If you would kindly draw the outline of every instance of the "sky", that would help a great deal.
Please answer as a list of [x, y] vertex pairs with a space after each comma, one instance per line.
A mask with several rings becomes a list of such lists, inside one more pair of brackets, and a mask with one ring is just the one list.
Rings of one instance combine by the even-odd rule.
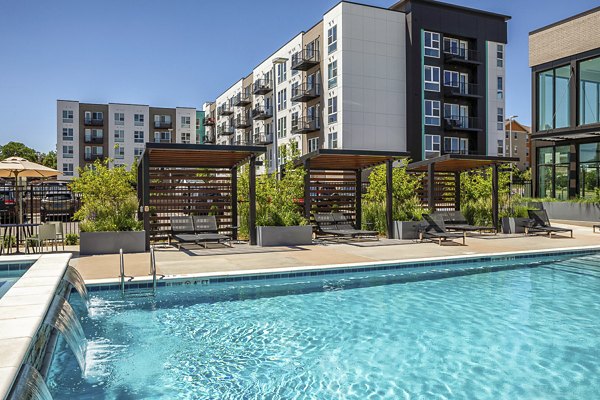
[[[195, 107], [200, 109], [205, 101], [213, 100], [235, 81], [246, 75], [270, 54], [298, 33], [313, 26], [339, 0], [235, 0], [219, 1], [197, 0], [0, 0], [0, 145], [10, 141], [20, 141], [40, 151], [54, 150], [56, 145], [56, 99], [101, 103], [133, 103], [167, 107]], [[447, 2], [513, 16], [508, 25], [506, 96], [506, 115], [518, 115], [521, 122], [529, 125], [531, 116], [530, 93], [530, 70], [528, 66], [528, 33], [535, 29], [598, 6], [598, 0], [445, 0]], [[392, 5], [395, 0], [363, 0], [368, 4], [385, 7]]]

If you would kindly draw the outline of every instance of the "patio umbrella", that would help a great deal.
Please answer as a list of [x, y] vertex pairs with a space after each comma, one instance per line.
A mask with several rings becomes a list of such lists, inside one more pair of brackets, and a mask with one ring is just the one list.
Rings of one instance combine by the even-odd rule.
[[15, 189], [17, 206], [17, 212], [19, 216], [19, 223], [22, 223], [21, 203], [20, 202], [18, 190], [18, 182], [17, 184], [18, 177], [54, 177], [60, 175], [59, 171], [27, 160], [19, 157], [10, 157], [0, 161], [0, 177], [15, 177]]

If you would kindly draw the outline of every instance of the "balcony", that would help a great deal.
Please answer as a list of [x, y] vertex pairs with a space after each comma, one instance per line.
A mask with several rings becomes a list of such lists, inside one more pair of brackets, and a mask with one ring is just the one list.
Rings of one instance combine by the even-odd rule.
[[229, 136], [234, 134], [235, 132], [235, 130], [233, 126], [229, 125], [222, 125], [217, 127], [217, 134], [223, 136]]
[[154, 121], [154, 128], [157, 129], [171, 129], [172, 127], [172, 122], [170, 121]]
[[466, 64], [477, 65], [481, 64], [480, 54], [477, 51], [468, 49], [456, 49], [444, 48], [444, 58], [445, 62], [449, 63], [460, 64]]
[[103, 136], [88, 136], [84, 137], [84, 143], [89, 144], [102, 144], [104, 140], [103, 141]]
[[103, 159], [104, 157], [103, 155], [93, 154], [85, 154], [84, 157], [84, 161], [94, 162], [94, 161]]
[[272, 82], [267, 80], [261, 79], [257, 80], [253, 83], [253, 94], [256, 95], [263, 95], [267, 94], [273, 90], [272, 83]]
[[254, 143], [252, 139], [250, 138], [240, 138], [235, 140], [231, 143], [234, 145], [241, 146], [252, 146]]
[[320, 129], [320, 122], [319, 118], [314, 118], [302, 117], [296, 121], [292, 121], [291, 134], [305, 134], [321, 130]]
[[212, 117], [204, 117], [202, 122], [203, 126], [214, 126], [215, 124], [215, 119]]
[[479, 85], [471, 83], [459, 82], [449, 82], [449, 86], [444, 86], [444, 94], [446, 97], [465, 98], [480, 98], [482, 97], [480, 93]]
[[206, 135], [204, 141], [205, 144], [215, 144], [216, 140], [216, 139], [215, 135], [211, 133]]
[[103, 118], [95, 118], [97, 119], [91, 118], [84, 118], [84, 125], [89, 126], [103, 126]]
[[294, 102], [306, 102], [318, 98], [321, 94], [320, 85], [315, 83], [312, 84], [302, 83], [300, 85], [292, 87], [291, 96], [291, 100]]
[[450, 131], [467, 131], [472, 132], [481, 131], [478, 117], [449, 116], [444, 118], [444, 129]]
[[267, 107], [257, 106], [251, 110], [251, 116], [253, 120], [263, 120], [267, 119], [272, 118], [273, 114], [272, 108], [271, 107]]
[[252, 120], [244, 116], [239, 116], [234, 119], [233, 124], [234, 128], [237, 129], [244, 129], [248, 128], [252, 126]]
[[291, 62], [291, 69], [293, 70], [306, 71], [320, 64], [320, 55], [318, 50], [311, 50], [305, 49], [292, 55]]
[[265, 133], [266, 132], [261, 132], [259, 133], [254, 135], [254, 143], [257, 145], [269, 145], [273, 143], [273, 135], [271, 132]]
[[252, 104], [252, 96], [248, 93], [238, 93], [233, 99], [233, 106], [240, 107], [245, 107]]
[[235, 112], [234, 111], [231, 106], [227, 104], [224, 104], [217, 108], [217, 115], [222, 116], [226, 116], [231, 115]]

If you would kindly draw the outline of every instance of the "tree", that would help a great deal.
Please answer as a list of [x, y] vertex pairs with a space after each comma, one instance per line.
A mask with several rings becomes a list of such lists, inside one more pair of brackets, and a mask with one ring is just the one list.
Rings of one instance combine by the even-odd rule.
[[18, 142], [8, 142], [8, 143], [0, 147], [0, 159], [4, 159], [10, 157], [21, 157], [33, 162], [38, 162], [38, 153], [33, 149], [28, 147], [22, 143]]
[[51, 151], [47, 153], [40, 153], [39, 156], [39, 163], [43, 165], [50, 168], [55, 169], [57, 168], [57, 158], [56, 151]]

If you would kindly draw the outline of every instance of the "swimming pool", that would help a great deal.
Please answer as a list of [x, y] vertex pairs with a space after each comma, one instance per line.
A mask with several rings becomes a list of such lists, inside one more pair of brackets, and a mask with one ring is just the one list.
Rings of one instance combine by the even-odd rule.
[[33, 263], [32, 261], [15, 261], [13, 262], [0, 262], [0, 298], [4, 297], [3, 296], [12, 286], [25, 272]]
[[[499, 399], [534, 398], [587, 399], [600, 397], [600, 255], [493, 260], [486, 263], [426, 267], [273, 280], [233, 282], [200, 286], [188, 285], [160, 288], [156, 297], [122, 297], [118, 291], [93, 292], [89, 314], [81, 319], [88, 340], [87, 373], [82, 378], [72, 353], [59, 341], [47, 382], [55, 399], [167, 399], [178, 398], [201, 399], [314, 399], [421, 398]], [[71, 299], [79, 315], [87, 315], [77, 296]]]

